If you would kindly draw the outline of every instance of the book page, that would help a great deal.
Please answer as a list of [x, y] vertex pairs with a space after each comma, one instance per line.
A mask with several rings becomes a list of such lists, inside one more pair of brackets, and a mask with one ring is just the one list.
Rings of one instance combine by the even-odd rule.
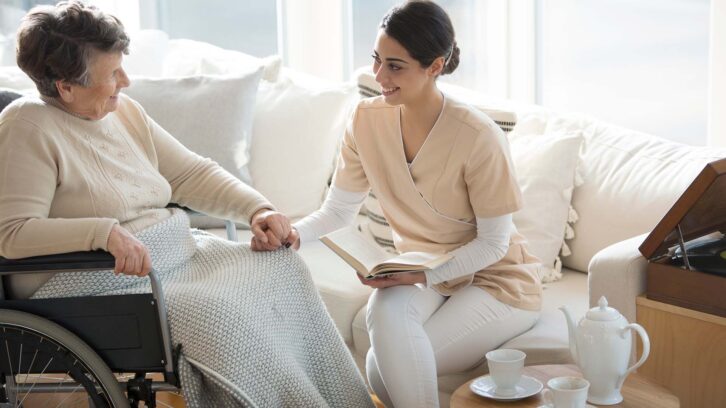
[[[319, 239], [365, 276], [377, 265], [393, 257], [393, 255], [386, 252], [376, 244], [367, 239], [356, 227], [351, 226], [329, 233]], [[365, 271], [359, 270], [361, 266]], [[353, 263], [349, 258], [353, 258]]]
[[395, 272], [399, 271], [403, 272], [420, 271], [433, 269], [449, 261], [453, 256], [449, 254], [439, 254], [420, 252], [406, 252], [390, 259], [376, 267], [374, 273], [389, 272]]

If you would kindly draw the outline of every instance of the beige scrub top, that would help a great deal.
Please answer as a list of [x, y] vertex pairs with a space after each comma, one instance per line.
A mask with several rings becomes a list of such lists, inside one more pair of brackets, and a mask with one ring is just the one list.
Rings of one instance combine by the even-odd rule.
[[[444, 254], [471, 241], [477, 234], [476, 218], [494, 217], [516, 212], [521, 206], [521, 195], [509, 157], [508, 145], [503, 133], [491, 119], [474, 108], [445, 97], [441, 114], [409, 168], [404, 151], [400, 120], [401, 107], [388, 105], [381, 96], [364, 100], [359, 103], [346, 131], [333, 184], [347, 191], [366, 192], [372, 189], [393, 232], [394, 245], [399, 252], [421, 251]], [[539, 310], [541, 306], [541, 287], [538, 276], [542, 266], [538, 259], [527, 252], [524, 239], [518, 232], [512, 231], [508, 252], [501, 260], [471, 275], [444, 282], [433, 287], [440, 293], [448, 296], [458, 289], [470, 285], [481, 287], [503, 303], [526, 310]]]

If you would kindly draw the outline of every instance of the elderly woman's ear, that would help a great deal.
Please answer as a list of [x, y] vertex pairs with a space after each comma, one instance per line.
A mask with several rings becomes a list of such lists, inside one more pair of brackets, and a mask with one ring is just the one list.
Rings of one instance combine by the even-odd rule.
[[58, 80], [54, 82], [59, 95], [63, 102], [69, 103], [74, 101], [73, 85], [67, 81], [63, 80]]

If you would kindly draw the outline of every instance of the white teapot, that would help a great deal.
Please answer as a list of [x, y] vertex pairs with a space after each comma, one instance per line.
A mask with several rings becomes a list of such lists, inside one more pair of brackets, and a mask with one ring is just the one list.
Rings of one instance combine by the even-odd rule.
[[[649, 338], [643, 327], [635, 323], [628, 324], [627, 320], [615, 309], [608, 306], [607, 299], [603, 295], [598, 302], [598, 306], [589, 310], [576, 326], [572, 317], [566, 307], [559, 307], [565, 315], [567, 321], [569, 334], [569, 344], [572, 357], [584, 376], [590, 383], [587, 401], [593, 404], [602, 405], [611, 405], [619, 403], [623, 400], [620, 390], [625, 379], [630, 373], [643, 364], [649, 355], [650, 347]], [[631, 330], [635, 330], [640, 336], [643, 343], [643, 354], [636, 364], [628, 368], [633, 343]]]

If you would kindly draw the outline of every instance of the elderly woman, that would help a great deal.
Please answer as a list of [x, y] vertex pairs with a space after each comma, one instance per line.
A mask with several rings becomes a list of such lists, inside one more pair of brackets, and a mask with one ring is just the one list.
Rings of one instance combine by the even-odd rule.
[[287, 220], [262, 196], [212, 162], [189, 151], [150, 118], [138, 104], [120, 92], [130, 84], [121, 64], [130, 42], [119, 20], [79, 1], [70, 1], [31, 10], [18, 30], [17, 63], [36, 83], [40, 97], [21, 97], [4, 110], [0, 120], [0, 255], [11, 258], [100, 249], [109, 251], [116, 258], [115, 277], [109, 273], [72, 273], [15, 279], [8, 288], [17, 297], [53, 297], [147, 292], [147, 279], [137, 279], [155, 268], [165, 289], [173, 342], [183, 344], [180, 372], [188, 407], [251, 406], [371, 406], [366, 388], [315, 291], [305, 264], [286, 247], [269, 253], [252, 252], [249, 246], [228, 242], [191, 228], [184, 212], [166, 208], [171, 201], [211, 215], [250, 222], [256, 239], [276, 247], [296, 238]]

